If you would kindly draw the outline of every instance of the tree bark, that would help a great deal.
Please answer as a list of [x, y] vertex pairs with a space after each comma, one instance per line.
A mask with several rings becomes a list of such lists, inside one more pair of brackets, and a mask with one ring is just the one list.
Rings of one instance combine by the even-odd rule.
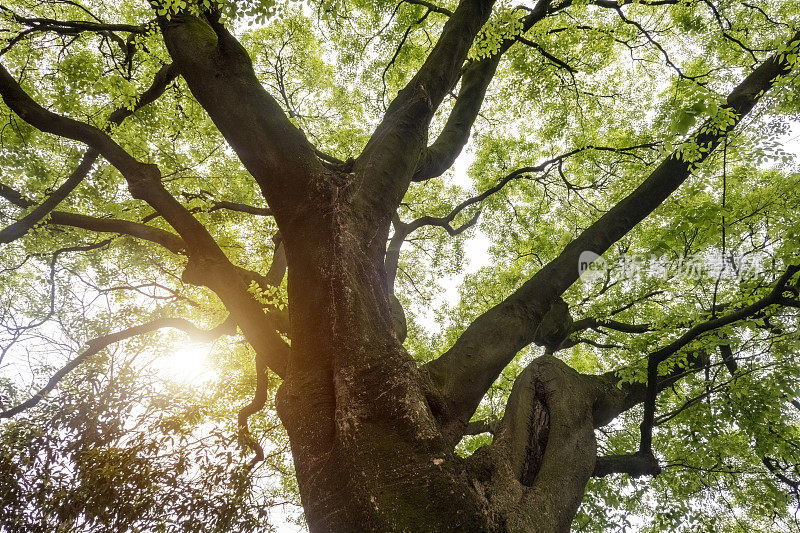
[[278, 410], [290, 436], [300, 492], [311, 531], [415, 531], [459, 529], [478, 531], [496, 530], [485, 502], [470, 485], [466, 471], [442, 437], [428, 405], [416, 365], [395, 334], [382, 265], [366, 245], [373, 230], [365, 225], [343, 196], [333, 194], [338, 178], [319, 178], [329, 190], [320, 196], [331, 199], [331, 203], [313, 210], [294, 227], [281, 229], [286, 241], [292, 338], [292, 355], [278, 395]]

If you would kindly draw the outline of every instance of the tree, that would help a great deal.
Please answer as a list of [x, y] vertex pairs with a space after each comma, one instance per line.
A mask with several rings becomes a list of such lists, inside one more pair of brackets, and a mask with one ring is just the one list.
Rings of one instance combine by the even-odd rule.
[[[284, 4], [175, 1], [120, 3], [21, 0], [1, 7], [5, 23], [0, 92], [6, 107], [2, 133], [4, 278], [4, 356], [14, 356], [44, 338], [86, 346], [26, 399], [12, 383], [0, 417], [9, 418], [54, 404], [44, 399], [64, 379], [117, 344], [170, 327], [203, 338], [240, 335], [255, 362], [252, 398], [237, 414], [240, 441], [262, 459], [265, 452], [247, 426], [278, 384], [275, 407], [288, 436], [305, 517], [311, 531], [560, 531], [606, 527], [628, 496], [621, 488], [631, 478], [651, 475], [674, 504], [652, 527], [689, 526], [687, 515], [713, 529], [786, 527], [798, 488], [797, 311], [799, 300], [797, 165], [778, 142], [798, 113], [796, 5], [787, 1], [680, 0], [548, 1], [517, 5], [481, 0]], [[488, 253], [493, 264], [464, 278], [460, 304], [441, 305], [439, 333], [432, 337], [421, 314], [439, 276], [464, 270], [462, 239], [478, 229], [495, 243]], [[681, 260], [718, 258], [726, 268], [636, 277], [620, 258], [654, 257]], [[466, 147], [471, 183], [454, 186], [452, 168]], [[706, 510], [681, 509], [681, 501], [705, 498]], [[757, 257], [759, 269], [747, 276], [739, 259]], [[722, 484], [712, 498], [701, 484]], [[675, 473], [688, 476], [694, 486], [682, 486]], [[716, 512], [729, 496], [729, 516]]]

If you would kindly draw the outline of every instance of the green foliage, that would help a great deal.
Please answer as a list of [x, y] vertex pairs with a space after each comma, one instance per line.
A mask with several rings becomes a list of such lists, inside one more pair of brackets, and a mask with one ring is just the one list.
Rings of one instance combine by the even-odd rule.
[[524, 11], [518, 8], [502, 3], [500, 7], [495, 8], [497, 12], [484, 26], [476, 38], [470, 53], [470, 59], [481, 59], [490, 57], [498, 53], [503, 42], [508, 39], [513, 39], [522, 34], [524, 29], [523, 23]]
[[[220, 399], [203, 392], [163, 381], [151, 372], [116, 359], [117, 370], [109, 376], [108, 361], [95, 361], [74, 374], [62, 386], [58, 401], [47, 401], [29, 414], [2, 425], [0, 435], [3, 445], [0, 457], [0, 521], [7, 531], [116, 531], [125, 530], [170, 531], [263, 531], [268, 528], [271, 503], [276, 497], [260, 472], [250, 472], [247, 459], [235, 445], [231, 428], [213, 424], [213, 420], [225, 415], [213, 404]], [[279, 447], [270, 461], [274, 468], [283, 466]]]

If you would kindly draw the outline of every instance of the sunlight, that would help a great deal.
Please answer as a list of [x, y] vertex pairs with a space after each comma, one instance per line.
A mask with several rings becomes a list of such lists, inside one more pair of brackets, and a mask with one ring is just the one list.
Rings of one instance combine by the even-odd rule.
[[208, 361], [213, 345], [201, 343], [184, 343], [175, 346], [173, 351], [158, 358], [155, 363], [163, 376], [169, 380], [186, 384], [198, 384], [210, 381], [216, 376], [216, 372], [209, 366]]

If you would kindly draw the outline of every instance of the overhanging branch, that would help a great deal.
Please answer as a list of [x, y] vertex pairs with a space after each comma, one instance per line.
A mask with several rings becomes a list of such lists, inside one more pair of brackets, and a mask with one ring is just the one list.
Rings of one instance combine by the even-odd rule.
[[[85, 178], [99, 156], [99, 152], [94, 149], [88, 149], [85, 153], [80, 163], [67, 180], [42, 203], [22, 218], [0, 231], [0, 243], [8, 243], [21, 237], [50, 212], [74, 190]], [[165, 91], [167, 87], [177, 76], [177, 69], [170, 63], [162, 67], [156, 74], [149, 88], [143, 92], [133, 107], [122, 107], [118, 108], [110, 114], [105, 131], [109, 131], [111, 126], [119, 125], [136, 111], [153, 102]]]
[[[111, 233], [130, 236], [153, 242], [162, 246], [173, 253], [185, 253], [186, 246], [184, 242], [179, 236], [165, 230], [137, 222], [119, 219], [95, 217], [62, 211], [53, 211], [45, 224], [73, 227], [103, 233]], [[22, 208], [33, 206], [33, 202], [17, 191], [10, 187], [0, 184], [0, 195], [15, 205]]]
[[719, 318], [713, 319], [693, 327], [668, 345], [649, 354], [647, 369], [647, 391], [645, 399], [643, 419], [640, 428], [641, 437], [640, 446], [640, 452], [646, 453], [652, 450], [652, 431], [654, 423], [656, 398], [658, 394], [658, 366], [662, 362], [685, 347], [691, 342], [704, 334], [752, 316], [777, 303], [784, 293], [791, 278], [800, 271], [800, 265], [791, 265], [777, 281], [768, 295], [753, 303]]
[[241, 269], [232, 264], [205, 227], [167, 191], [161, 181], [160, 171], [155, 165], [142, 163], [134, 158], [102, 131], [90, 125], [50, 112], [31, 99], [20, 87], [7, 70], [0, 64], [0, 94], [11, 109], [24, 120], [40, 130], [85, 143], [96, 150], [121, 172], [133, 197], [147, 202], [177, 231], [185, 244], [189, 258], [183, 277], [188, 282], [208, 286], [218, 295], [235, 318], [248, 340], [259, 356], [268, 358], [270, 367], [280, 375], [284, 372], [288, 356], [288, 347], [275, 330], [260, 304], [248, 291], [249, 284]]

